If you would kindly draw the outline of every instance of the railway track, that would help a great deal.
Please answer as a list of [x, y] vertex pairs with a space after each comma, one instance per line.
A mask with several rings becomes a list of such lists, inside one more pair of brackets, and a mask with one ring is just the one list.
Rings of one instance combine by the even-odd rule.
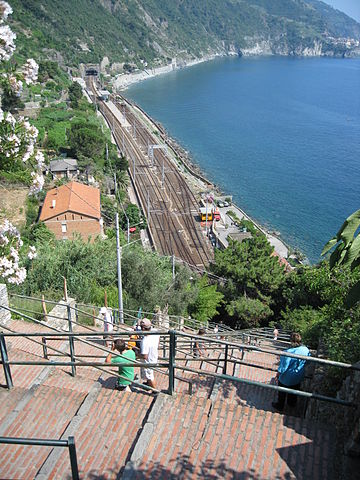
[[[134, 112], [134, 107], [124, 98], [121, 103], [114, 101], [117, 111], [115, 115], [107, 103], [97, 100], [97, 105], [111, 128], [119, 150], [126, 156], [129, 162], [129, 174], [143, 211], [147, 218], [150, 237], [156, 250], [162, 255], [169, 256], [174, 255], [189, 264], [200, 268], [207, 266], [213, 257], [212, 249], [208, 240], [200, 228], [199, 224], [196, 220], [198, 205], [194, 195], [174, 163], [169, 157], [166, 150], [161, 148], [153, 148], [152, 155], [148, 156], [152, 146], [159, 144], [159, 140], [139, 118]], [[120, 113], [130, 123], [130, 128], [123, 126], [118, 117]], [[98, 93], [93, 82], [89, 82], [88, 86], [96, 97]]]

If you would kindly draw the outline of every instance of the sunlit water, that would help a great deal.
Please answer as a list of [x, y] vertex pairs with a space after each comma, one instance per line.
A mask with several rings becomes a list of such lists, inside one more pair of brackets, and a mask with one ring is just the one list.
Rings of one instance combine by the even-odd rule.
[[126, 95], [134, 100], [156, 119], [188, 150], [207, 176], [227, 193], [233, 195], [234, 201], [252, 217], [268, 228], [281, 232], [282, 238], [292, 246], [300, 249], [313, 262], [318, 261], [323, 246], [335, 233], [349, 214], [360, 208], [360, 59], [315, 59], [273, 58], [222, 59], [154, 78], [135, 85], [127, 90]]

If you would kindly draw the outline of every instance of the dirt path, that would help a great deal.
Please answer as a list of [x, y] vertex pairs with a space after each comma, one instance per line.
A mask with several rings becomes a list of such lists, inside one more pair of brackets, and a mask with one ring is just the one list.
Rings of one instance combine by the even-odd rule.
[[0, 223], [6, 218], [12, 223], [18, 227], [25, 223], [25, 203], [28, 192], [28, 188], [18, 187], [19, 188], [6, 187], [0, 184]]

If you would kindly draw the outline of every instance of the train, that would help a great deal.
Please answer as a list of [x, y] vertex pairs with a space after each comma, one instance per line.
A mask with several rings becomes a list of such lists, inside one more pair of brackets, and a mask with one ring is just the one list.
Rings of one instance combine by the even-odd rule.
[[214, 205], [208, 205], [208, 207], [200, 207], [199, 209], [199, 213], [200, 219], [202, 222], [207, 220], [207, 221], [211, 221], [215, 220], [216, 221], [220, 221], [221, 218], [220, 213], [218, 208], [213, 206]]

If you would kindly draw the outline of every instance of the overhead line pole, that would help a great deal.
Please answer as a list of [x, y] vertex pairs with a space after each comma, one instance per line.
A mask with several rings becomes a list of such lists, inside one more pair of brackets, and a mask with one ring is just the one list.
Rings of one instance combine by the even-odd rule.
[[123, 305], [122, 284], [121, 261], [121, 251], [119, 233], [119, 217], [118, 213], [115, 214], [116, 232], [116, 238], [117, 260], [117, 265], [118, 287], [118, 298], [120, 324], [124, 324]]

